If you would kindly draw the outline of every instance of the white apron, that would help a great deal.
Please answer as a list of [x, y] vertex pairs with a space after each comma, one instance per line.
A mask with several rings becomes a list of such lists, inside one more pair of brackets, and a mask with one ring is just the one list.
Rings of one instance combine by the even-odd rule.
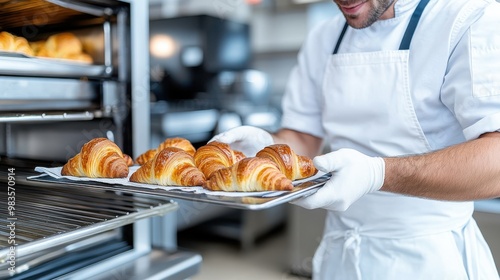
[[[417, 279], [427, 280], [464, 279], [499, 279], [490, 251], [475, 222], [472, 218], [473, 202], [445, 202], [404, 196], [383, 192], [377, 192], [364, 196], [343, 213], [328, 211], [324, 235], [313, 259], [313, 279], [331, 280], [378, 279], [386, 280]], [[416, 116], [410, 92], [409, 55], [409, 46], [420, 15], [428, 0], [420, 2], [408, 27], [399, 50], [344, 54], [336, 54], [345, 32], [344, 28], [327, 66], [323, 87], [323, 125], [332, 149], [351, 148], [372, 156], [393, 156], [425, 153], [431, 150]]]

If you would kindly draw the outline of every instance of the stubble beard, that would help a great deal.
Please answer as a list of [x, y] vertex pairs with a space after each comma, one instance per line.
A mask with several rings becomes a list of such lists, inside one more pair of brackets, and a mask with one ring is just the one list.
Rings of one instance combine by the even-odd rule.
[[[344, 14], [348, 24], [352, 27], [356, 29], [362, 29], [370, 26], [378, 20], [381, 16], [381, 15], [385, 13], [395, 0], [376, 0], [376, 6], [371, 9], [370, 10], [365, 20], [359, 23], [356, 21], [361, 15], [348, 15]], [[346, 1], [341, 3], [347, 3], [354, 2], [356, 1]], [[339, 6], [338, 2], [335, 3]]]

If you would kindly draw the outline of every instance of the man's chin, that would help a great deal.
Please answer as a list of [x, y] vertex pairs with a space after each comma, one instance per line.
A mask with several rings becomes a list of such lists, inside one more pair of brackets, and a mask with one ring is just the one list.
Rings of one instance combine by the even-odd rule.
[[367, 27], [371, 25], [372, 23], [367, 22], [362, 19], [358, 16], [346, 16], [346, 19], [349, 26], [356, 29], [362, 29]]

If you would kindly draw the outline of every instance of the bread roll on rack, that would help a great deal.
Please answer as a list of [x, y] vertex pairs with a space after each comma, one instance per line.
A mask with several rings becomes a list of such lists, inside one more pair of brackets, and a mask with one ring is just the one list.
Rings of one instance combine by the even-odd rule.
[[89, 64], [93, 63], [93, 59], [90, 55], [86, 54], [83, 50], [83, 45], [79, 38], [74, 34], [70, 32], [62, 32], [49, 36], [46, 41], [39, 41], [32, 43], [32, 46], [36, 51], [35, 55], [41, 57], [64, 59]]
[[29, 42], [30, 45], [35, 55], [39, 55], [38, 54], [41, 50], [45, 48], [45, 42], [44, 40], [40, 40], [40, 41]]
[[69, 32], [65, 32], [52, 35], [46, 40], [45, 44], [44, 49], [46, 53], [49, 57], [60, 58], [66, 58], [71, 55], [82, 53], [82, 43], [73, 33]]

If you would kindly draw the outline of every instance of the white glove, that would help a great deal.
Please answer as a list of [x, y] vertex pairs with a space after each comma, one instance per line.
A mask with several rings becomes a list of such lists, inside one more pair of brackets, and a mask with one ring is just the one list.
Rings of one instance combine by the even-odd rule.
[[320, 156], [314, 157], [313, 162], [317, 169], [326, 173], [332, 172], [332, 176], [327, 183], [316, 192], [310, 196], [292, 201], [291, 203], [308, 209], [323, 208], [336, 211], [345, 211], [353, 203], [367, 193], [379, 190], [383, 185], [385, 173], [385, 161], [379, 157], [370, 157], [352, 149], [342, 149]]
[[248, 157], [252, 157], [256, 155], [256, 153], [265, 147], [274, 144], [274, 141], [271, 134], [262, 129], [256, 127], [250, 126], [239, 126], [217, 135], [212, 138], [209, 142], [216, 141], [226, 143], [230, 145], [232, 149], [238, 150], [242, 152]]

